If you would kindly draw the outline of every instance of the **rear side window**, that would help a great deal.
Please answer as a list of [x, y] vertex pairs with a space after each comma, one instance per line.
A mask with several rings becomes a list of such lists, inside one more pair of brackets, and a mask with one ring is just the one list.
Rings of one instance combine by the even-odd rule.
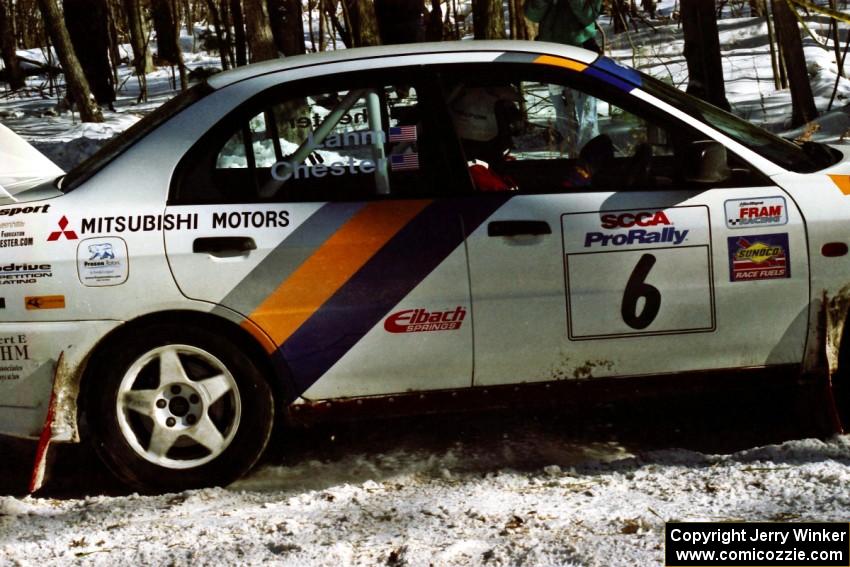
[[424, 119], [419, 90], [414, 85], [362, 83], [351, 88], [315, 88], [293, 95], [291, 89], [280, 96], [263, 96], [261, 101], [250, 103], [203, 141], [179, 179], [176, 196], [179, 203], [213, 203], [317, 201], [343, 201], [426, 195], [439, 185], [435, 165], [439, 160], [430, 149], [431, 128]]

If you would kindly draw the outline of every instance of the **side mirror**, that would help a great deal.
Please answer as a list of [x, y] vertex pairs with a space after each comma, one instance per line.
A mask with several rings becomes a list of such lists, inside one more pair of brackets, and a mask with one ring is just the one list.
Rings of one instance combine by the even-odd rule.
[[731, 175], [731, 171], [728, 165], [726, 148], [718, 142], [709, 140], [693, 141], [687, 146], [684, 157], [684, 177], [686, 181], [698, 183], [717, 183], [727, 180]]

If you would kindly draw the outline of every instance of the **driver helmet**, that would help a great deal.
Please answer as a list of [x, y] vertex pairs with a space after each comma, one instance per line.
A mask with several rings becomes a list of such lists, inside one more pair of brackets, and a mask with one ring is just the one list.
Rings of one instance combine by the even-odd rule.
[[506, 150], [510, 145], [510, 138], [520, 118], [520, 111], [517, 104], [521, 98], [514, 88], [506, 86], [496, 87], [471, 87], [463, 88], [450, 101], [451, 114], [458, 135], [461, 139], [476, 142], [492, 142], [500, 139]]

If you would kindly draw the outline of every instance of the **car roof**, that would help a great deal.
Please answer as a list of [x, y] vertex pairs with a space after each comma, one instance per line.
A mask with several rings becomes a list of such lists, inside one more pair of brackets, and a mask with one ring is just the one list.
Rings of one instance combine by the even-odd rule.
[[595, 52], [572, 46], [554, 43], [519, 40], [468, 40], [464, 41], [453, 41], [403, 44], [345, 49], [287, 57], [252, 64], [213, 75], [208, 80], [208, 84], [216, 90], [238, 82], [267, 74], [291, 69], [335, 63], [350, 62], [367, 59], [377, 59], [415, 55], [455, 53], [491, 52], [526, 53], [562, 57], [586, 64], [592, 63], [598, 56]]

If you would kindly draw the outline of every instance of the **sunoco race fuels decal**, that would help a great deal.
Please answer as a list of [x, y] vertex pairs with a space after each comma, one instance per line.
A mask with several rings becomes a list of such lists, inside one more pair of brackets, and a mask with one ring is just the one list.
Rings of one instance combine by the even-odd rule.
[[729, 200], [725, 202], [726, 223], [728, 228], [746, 228], [770, 225], [784, 225], [788, 222], [786, 201], [783, 196], [773, 197]]
[[734, 282], [741, 281], [786, 278], [790, 278], [790, 253], [787, 233], [733, 237], [728, 238], [730, 270], [730, 281]]
[[430, 312], [423, 308], [403, 310], [389, 316], [384, 323], [385, 330], [391, 333], [404, 333], [454, 330], [460, 328], [467, 312], [463, 307], [459, 306], [452, 310]]
[[[661, 210], [649, 211], [628, 212], [616, 213], [604, 213], [600, 215], [601, 229], [631, 229], [626, 232], [608, 233], [596, 231], [586, 233], [583, 247], [588, 248], [597, 245], [602, 247], [631, 245], [636, 244], [656, 244], [663, 243], [675, 245], [680, 245], [685, 241], [689, 231], [688, 229], [679, 230], [673, 226], [665, 212]], [[647, 227], [645, 228], [631, 228], [633, 227]]]

